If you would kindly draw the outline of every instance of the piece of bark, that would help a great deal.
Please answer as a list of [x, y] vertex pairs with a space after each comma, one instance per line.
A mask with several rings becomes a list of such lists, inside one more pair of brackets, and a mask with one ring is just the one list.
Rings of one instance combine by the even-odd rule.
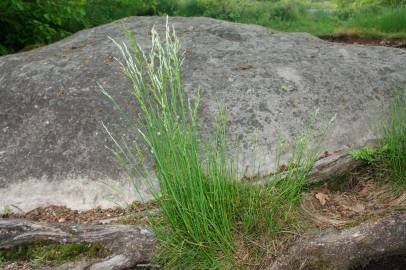
[[354, 266], [363, 265], [370, 261], [394, 255], [402, 255], [406, 254], [406, 211], [400, 211], [388, 215], [380, 219], [373, 221], [369, 221], [355, 227], [339, 231], [333, 231], [322, 233], [319, 235], [301, 238], [288, 249], [287, 253], [277, 258], [267, 269], [270, 270], [301, 269], [349, 269]]
[[153, 253], [156, 243], [155, 238], [151, 231], [144, 226], [140, 225], [126, 225], [116, 224], [98, 225], [78, 224], [74, 225], [60, 224], [50, 224], [26, 220], [12, 219], [0, 219], [0, 249], [7, 249], [24, 244], [46, 243], [100, 243], [111, 251], [110, 255], [102, 260], [89, 262], [83, 269], [125, 269], [149, 262]]
[[[328, 156], [317, 161], [315, 165], [309, 174], [307, 179], [307, 183], [316, 183], [321, 181], [328, 180], [333, 177], [337, 177], [348, 174], [348, 173], [368, 164], [365, 160], [356, 160], [352, 157], [351, 152], [354, 149], [346, 149], [344, 150], [337, 151]], [[357, 148], [364, 148], [366, 147], [375, 148], [379, 147], [380, 143], [380, 138], [368, 140], [363, 146]]]
[[325, 158], [321, 159], [317, 161], [314, 167], [311, 171], [306, 181], [308, 183], [314, 183], [329, 179], [333, 177], [341, 176], [349, 173], [350, 172], [367, 164], [365, 160], [355, 160], [351, 155], [349, 150], [344, 150], [335, 153]]
[[[349, 150], [343, 150], [334, 153], [327, 157], [318, 160], [310, 172], [306, 179], [306, 183], [311, 184], [320, 182], [331, 179], [333, 177], [337, 177], [348, 174], [350, 172], [367, 164], [365, 160], [354, 160], [351, 155]], [[268, 175], [246, 178], [243, 179], [249, 179], [249, 181], [256, 185], [263, 185], [272, 181], [273, 174]], [[285, 175], [285, 172], [280, 173]]]
[[[344, 149], [331, 153], [325, 152], [326, 156], [318, 160], [315, 164], [305, 181], [309, 184], [318, 183], [333, 178], [342, 176], [347, 174], [363, 166], [367, 165], [367, 162], [364, 160], [356, 160], [352, 157], [351, 152], [354, 149]], [[262, 185], [268, 183], [273, 173], [266, 175], [255, 176], [245, 178], [256, 184]], [[370, 139], [363, 145], [357, 148], [362, 148], [366, 147], [375, 148], [379, 147], [380, 139]]]

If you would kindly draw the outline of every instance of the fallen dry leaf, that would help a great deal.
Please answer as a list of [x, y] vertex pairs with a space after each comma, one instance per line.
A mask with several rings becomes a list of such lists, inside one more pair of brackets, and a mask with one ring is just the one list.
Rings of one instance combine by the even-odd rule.
[[239, 63], [241, 64], [238, 64], [236, 69], [239, 70], [247, 70], [253, 68], [253, 66], [249, 64], [243, 63]]
[[343, 207], [349, 210], [357, 213], [361, 213], [365, 211], [365, 207], [362, 203], [358, 202], [356, 203], [355, 203], [351, 205], [344, 205], [343, 203]]
[[316, 193], [315, 195], [316, 199], [318, 199], [321, 205], [323, 206], [327, 203], [326, 202], [330, 200], [330, 199], [329, 195], [319, 192], [320, 193]]
[[329, 151], [325, 151], [319, 156], [319, 160], [322, 159], [326, 158], [332, 155], [330, 154], [332, 153], [327, 152]]

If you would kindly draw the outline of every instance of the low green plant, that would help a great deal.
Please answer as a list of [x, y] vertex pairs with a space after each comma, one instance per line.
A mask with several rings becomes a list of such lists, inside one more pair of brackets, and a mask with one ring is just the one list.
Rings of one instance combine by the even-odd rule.
[[364, 148], [360, 148], [351, 150], [351, 153], [350, 153], [353, 159], [358, 160], [364, 160], [368, 162], [369, 164], [373, 163], [376, 159], [375, 154], [376, 156], [376, 149], [375, 149], [371, 147], [362, 147]]
[[233, 268], [239, 261], [234, 259], [237, 248], [235, 238], [239, 238], [252, 247], [252, 242], [246, 240], [261, 236], [268, 237], [274, 236], [289, 227], [292, 219], [292, 209], [299, 198], [304, 186], [304, 180], [317, 159], [317, 151], [309, 151], [310, 128], [299, 137], [293, 147], [293, 154], [284, 171], [278, 171], [265, 187], [253, 186], [239, 181], [236, 165], [230, 154], [229, 144], [227, 140], [227, 116], [225, 107], [219, 110], [215, 132], [204, 140], [211, 143], [203, 143], [199, 132], [198, 117], [200, 97], [198, 91], [192, 100], [185, 95], [181, 78], [181, 69], [180, 44], [174, 29], [170, 29], [167, 23], [164, 41], [160, 40], [158, 33], [153, 29], [151, 33], [152, 44], [149, 53], [145, 53], [138, 44], [133, 33], [128, 33], [128, 43], [115, 43], [123, 56], [119, 61], [125, 74], [132, 83], [132, 94], [141, 111], [139, 120], [130, 119], [111, 95], [103, 90], [104, 94], [109, 98], [131, 126], [141, 140], [142, 144], [127, 143], [107, 130], [115, 145], [113, 153], [132, 178], [140, 173], [144, 177], [143, 166], [146, 154], [152, 155], [160, 192], [152, 192], [159, 204], [160, 218], [154, 218], [151, 224], [160, 244], [155, 257], [158, 263], [169, 269], [216, 269]]

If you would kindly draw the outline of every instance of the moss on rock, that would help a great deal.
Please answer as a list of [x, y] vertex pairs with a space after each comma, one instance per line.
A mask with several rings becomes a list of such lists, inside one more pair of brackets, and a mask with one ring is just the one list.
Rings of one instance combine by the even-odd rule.
[[58, 264], [74, 260], [80, 257], [95, 258], [101, 258], [107, 256], [109, 252], [109, 250], [100, 244], [78, 243], [56, 244], [51, 244], [39, 243], [41, 244], [26, 245], [22, 245], [6, 250], [0, 250], [0, 261], [12, 262], [19, 261], [35, 261], [39, 263], [51, 263]]

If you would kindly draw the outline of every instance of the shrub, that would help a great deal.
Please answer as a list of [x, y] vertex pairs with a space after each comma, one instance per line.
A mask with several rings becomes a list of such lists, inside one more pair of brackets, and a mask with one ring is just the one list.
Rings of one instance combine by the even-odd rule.
[[[118, 19], [130, 16], [145, 15], [151, 16], [159, 14], [159, 3], [165, 1], [155, 0], [102, 0], [87, 0], [84, 8], [85, 14], [85, 19], [88, 26], [95, 26], [106, 23], [111, 22]], [[164, 7], [169, 9], [169, 5]]]
[[275, 18], [276, 19], [283, 21], [293, 21], [299, 19], [304, 13], [304, 8], [302, 4], [297, 2], [280, 2], [273, 6], [271, 10], [271, 16]]

